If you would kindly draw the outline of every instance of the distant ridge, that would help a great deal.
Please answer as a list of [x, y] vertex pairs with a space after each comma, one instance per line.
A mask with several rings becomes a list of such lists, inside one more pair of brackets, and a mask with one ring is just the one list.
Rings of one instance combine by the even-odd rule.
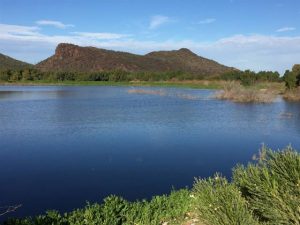
[[82, 47], [72, 44], [62, 43], [57, 46], [54, 55], [42, 61], [36, 65], [36, 68], [42, 71], [55, 71], [90, 72], [118, 70], [122, 70], [132, 72], [178, 72], [178, 71], [201, 76], [216, 76], [229, 71], [235, 70], [234, 68], [225, 66], [214, 61], [199, 56], [188, 49], [183, 48], [178, 50], [168, 51], [161, 51], [151, 52], [145, 55], [140, 55], [124, 52], [101, 49], [93, 47]]
[[31, 67], [34, 65], [17, 60], [6, 55], [0, 53], [0, 70], [9, 70], [7, 69], [14, 70], [21, 69]]

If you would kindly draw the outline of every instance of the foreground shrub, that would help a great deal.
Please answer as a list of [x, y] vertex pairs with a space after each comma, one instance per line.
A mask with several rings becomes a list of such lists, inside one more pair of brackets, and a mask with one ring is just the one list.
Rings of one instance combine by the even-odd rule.
[[59, 225], [71, 225], [75, 224], [86, 225], [130, 225], [134, 224], [145, 225], [155, 225], [167, 222], [171, 225], [172, 221], [176, 223], [182, 220], [191, 207], [191, 199], [189, 196], [189, 191], [185, 189], [177, 191], [172, 191], [170, 195], [155, 196], [151, 201], [146, 201], [146, 200], [134, 202], [129, 202], [120, 197], [114, 196], [110, 196], [105, 199], [103, 204], [88, 204], [85, 208], [72, 211], [72, 212], [61, 215], [56, 211], [48, 211], [45, 215], [41, 215], [34, 218], [18, 219], [13, 219], [4, 223], [7, 225], [40, 225], [44, 224]]
[[249, 206], [262, 221], [266, 221], [275, 225], [300, 225], [300, 155], [290, 147], [280, 152], [276, 152], [263, 147], [257, 164], [253, 164], [251, 163], [246, 167], [240, 165], [235, 168], [233, 172], [233, 176], [234, 184], [241, 189], [243, 195], [249, 202]]
[[258, 220], [253, 217], [251, 210], [249, 210], [246, 200], [241, 196], [241, 193], [237, 187], [230, 183], [224, 178], [217, 175], [213, 178], [205, 179], [204, 180], [198, 179], [196, 181], [193, 189], [195, 196], [196, 207], [198, 211], [200, 218], [204, 220], [207, 224], [218, 225], [236, 225], [234, 224], [243, 225], [253, 225], [258, 224]]

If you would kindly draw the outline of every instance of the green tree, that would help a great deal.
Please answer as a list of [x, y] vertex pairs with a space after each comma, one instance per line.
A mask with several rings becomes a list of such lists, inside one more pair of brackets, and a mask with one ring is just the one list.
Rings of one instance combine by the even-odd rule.
[[26, 68], [28, 69], [24, 69], [22, 72], [22, 80], [26, 80], [24, 81], [29, 80], [33, 80], [33, 78], [32, 78], [30, 69]]
[[2, 70], [4, 71], [0, 71], [0, 80], [3, 81], [9, 81], [11, 73], [11, 71], [9, 70]]
[[286, 70], [284, 76], [284, 80], [286, 88], [290, 90], [296, 88], [297, 86], [297, 78], [294, 72], [292, 71]]
[[295, 77], [296, 77], [296, 85], [299, 86], [300, 86], [300, 64], [297, 64], [293, 66], [292, 71], [293, 72]]
[[12, 82], [16, 81], [19, 81], [20, 80], [22, 76], [21, 71], [13, 71], [10, 77], [10, 81], [14, 81]]

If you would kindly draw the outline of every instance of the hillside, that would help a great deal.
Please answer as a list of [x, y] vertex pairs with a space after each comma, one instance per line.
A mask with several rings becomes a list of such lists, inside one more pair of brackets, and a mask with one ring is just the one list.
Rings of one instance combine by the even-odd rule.
[[25, 68], [32, 67], [32, 65], [21, 61], [17, 60], [5, 55], [0, 53], [0, 70], [8, 70], [6, 69], [16, 70]]
[[57, 46], [54, 55], [41, 62], [36, 65], [36, 68], [42, 71], [65, 71], [88, 72], [120, 70], [131, 72], [175, 72], [179, 71], [201, 76], [211, 76], [218, 75], [233, 70], [234, 68], [224, 66], [214, 61], [199, 56], [187, 49], [183, 49], [172, 51], [164, 51], [152, 52], [145, 55], [139, 55], [123, 52], [101, 49], [93, 47], [81, 47], [76, 45], [62, 43]]

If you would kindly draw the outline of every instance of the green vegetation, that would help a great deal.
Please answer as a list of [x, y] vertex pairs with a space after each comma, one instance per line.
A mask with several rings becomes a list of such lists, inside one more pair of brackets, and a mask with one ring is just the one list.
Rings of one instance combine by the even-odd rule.
[[295, 152], [290, 146], [283, 152], [279, 153], [275, 153], [267, 149], [263, 149], [259, 156], [257, 164], [250, 164], [246, 167], [240, 165], [235, 168], [233, 172], [233, 176], [234, 184], [241, 190], [243, 195], [249, 203], [250, 208], [262, 221], [266, 221], [270, 224], [291, 224], [300, 224], [300, 160], [299, 153]]
[[285, 82], [286, 90], [284, 97], [286, 100], [295, 101], [300, 101], [300, 64], [298, 64], [293, 66], [292, 71], [287, 70], [285, 73], [283, 78]]
[[255, 82], [253, 81], [249, 82], [241, 76], [235, 74], [252, 74], [252, 73], [236, 71], [231, 73], [227, 73], [221, 76], [208, 78], [208, 77], [198, 75], [194, 75], [181, 72], [167, 72], [163, 73], [147, 72], [128, 72], [120, 70], [84, 73], [82, 72], [42, 72], [33, 68], [25, 68], [27, 69], [13, 70], [4, 70], [0, 71], [0, 83], [5, 84], [36, 85], [50, 84], [59, 85], [115, 85], [154, 86], [163, 86], [182, 87], [201, 88], [218, 89], [222, 88], [224, 81], [231, 80], [236, 80], [245, 84], [249, 84], [261, 85], [267, 82], [280, 81], [276, 78], [278, 74], [275, 72], [274, 78], [269, 74], [270, 72], [260, 72], [256, 74], [254, 72]]
[[93, 72], [87, 73], [89, 72], [42, 72], [38, 70], [34, 69], [26, 68], [28, 69], [14, 70], [4, 70], [0, 71], [0, 81], [12, 82], [25, 81], [41, 81], [41, 80], [49, 82], [75, 81], [109, 81], [114, 82], [139, 81], [165, 81], [174, 79], [181, 80], [188, 80], [199, 79], [199, 76], [188, 74], [181, 72], [167, 72], [163, 73], [147, 72], [128, 72], [120, 70], [107, 71]]
[[217, 174], [212, 178], [204, 179], [196, 179], [192, 190], [185, 189], [176, 191], [172, 191], [170, 195], [156, 196], [149, 201], [143, 200], [144, 201], [129, 202], [120, 197], [112, 196], [106, 198], [102, 204], [88, 204], [84, 209], [78, 209], [68, 213], [62, 214], [55, 211], [50, 211], [45, 214], [33, 218], [17, 219], [12, 219], [5, 222], [6, 225], [17, 225], [61, 224], [65, 225], [72, 224], [132, 225], [183, 224], [220, 225], [300, 225], [300, 154], [296, 151], [289, 147], [281, 151], [276, 151], [263, 147], [255, 162], [250, 163], [246, 166], [240, 165], [236, 166], [233, 170], [233, 178], [231, 182]]
[[253, 72], [248, 70], [244, 71], [234, 71], [226, 73], [220, 76], [216, 76], [211, 78], [199, 75], [195, 75], [178, 71], [179, 72], [128, 72], [121, 70], [106, 71], [94, 72], [86, 73], [88, 72], [42, 72], [38, 70], [31, 68], [25, 68], [27, 69], [13, 70], [4, 70], [0, 71], [0, 81], [8, 82], [29, 81], [61, 82], [66, 81], [104, 81], [117, 82], [140, 81], [149, 81], [151, 82], [177, 80], [175, 81], [207, 80], [236, 80], [241, 82], [244, 86], [250, 85], [261, 82], [276, 82], [281, 81], [278, 72], [274, 72], [262, 71], [258, 73]]
[[238, 81], [244, 86], [248, 86], [253, 85], [260, 82], [280, 82], [281, 80], [280, 75], [278, 72], [266, 71], [261, 71], [257, 73], [254, 72], [249, 70], [241, 71], [236, 70], [236, 71], [227, 72], [220, 76], [220, 79], [230, 81]]

